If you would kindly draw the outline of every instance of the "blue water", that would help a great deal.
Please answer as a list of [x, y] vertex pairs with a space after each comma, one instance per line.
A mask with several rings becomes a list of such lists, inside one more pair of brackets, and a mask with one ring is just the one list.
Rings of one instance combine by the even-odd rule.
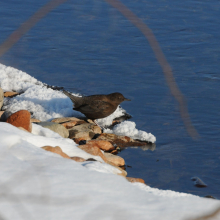
[[[148, 42], [141, 32], [133, 25], [118, 11], [103, 0], [92, 0], [88, 1], [70, 0], [53, 10], [42, 19], [9, 50], [0, 59], [0, 63], [14, 67], [26, 72], [37, 79], [50, 85], [62, 86], [73, 92], [79, 92], [86, 95], [101, 93], [105, 94], [117, 91], [123, 93], [125, 97], [132, 99], [132, 102], [126, 102], [121, 105], [133, 116], [132, 121], [136, 122], [137, 128], [154, 134], [157, 138], [155, 151], [144, 151], [140, 148], [129, 148], [119, 153], [132, 168], [127, 168], [128, 176], [143, 178], [148, 185], [162, 189], [168, 189], [195, 194], [200, 196], [211, 195], [220, 199], [220, 103], [220, 91], [219, 87], [220, 79], [220, 2], [216, 0], [205, 1], [197, 0], [176, 1], [166, 0], [134, 0], [121, 1], [150, 27], [157, 39], [172, 69], [177, 85], [187, 100], [189, 113], [193, 124], [200, 135], [199, 139], [195, 141], [188, 134], [181, 118], [177, 102], [172, 95], [168, 86], [161, 68]], [[40, 0], [27, 1], [8, 0], [0, 3], [0, 44], [15, 30], [43, 5], [47, 2]], [[205, 188], [196, 188], [191, 180], [192, 176], [198, 176], [209, 186]]]

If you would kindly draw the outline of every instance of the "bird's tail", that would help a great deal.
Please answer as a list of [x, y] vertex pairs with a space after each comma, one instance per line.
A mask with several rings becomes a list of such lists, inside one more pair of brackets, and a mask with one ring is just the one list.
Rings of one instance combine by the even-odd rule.
[[75, 107], [80, 104], [80, 103], [82, 99], [82, 97], [75, 96], [68, 92], [64, 90], [63, 89], [63, 93], [70, 98], [73, 103], [74, 103]]

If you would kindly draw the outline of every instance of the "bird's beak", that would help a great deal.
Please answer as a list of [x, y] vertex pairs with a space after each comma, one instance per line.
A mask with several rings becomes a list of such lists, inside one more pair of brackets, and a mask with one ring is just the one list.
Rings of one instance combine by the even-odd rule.
[[132, 101], [129, 99], [125, 98], [124, 101]]

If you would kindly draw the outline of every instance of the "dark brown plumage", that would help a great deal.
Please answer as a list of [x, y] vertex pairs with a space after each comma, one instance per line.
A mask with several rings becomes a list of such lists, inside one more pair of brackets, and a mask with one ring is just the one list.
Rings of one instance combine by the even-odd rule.
[[115, 111], [118, 105], [124, 101], [130, 101], [130, 100], [126, 98], [120, 93], [113, 93], [106, 95], [95, 95], [79, 97], [75, 96], [68, 92], [64, 90], [63, 93], [71, 99], [71, 100], [74, 104], [74, 110], [79, 111], [85, 115], [88, 119], [92, 119], [93, 120], [107, 117]]

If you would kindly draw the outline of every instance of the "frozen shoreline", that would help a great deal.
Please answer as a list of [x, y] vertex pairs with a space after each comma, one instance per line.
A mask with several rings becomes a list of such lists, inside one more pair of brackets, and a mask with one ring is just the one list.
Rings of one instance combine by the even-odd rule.
[[[17, 128], [7, 123], [1, 122], [0, 130], [1, 172], [1, 179], [3, 198], [0, 203], [0, 215], [8, 219], [30, 219], [34, 218], [47, 219], [103, 219], [107, 216], [111, 219], [168, 219], [189, 219], [209, 212], [220, 206], [220, 201], [202, 198], [189, 194], [176, 192], [168, 190], [161, 190], [150, 187], [140, 183], [128, 183], [125, 178], [115, 175], [115, 171], [108, 164], [96, 162], [89, 162], [79, 163], [62, 158], [58, 155], [40, 149], [40, 147], [47, 145], [55, 146], [58, 145], [69, 155], [76, 155], [84, 157], [89, 157], [86, 153], [77, 148], [76, 144], [71, 140], [65, 140], [55, 133], [46, 129], [33, 125], [34, 134], [28, 133]], [[47, 120], [57, 117], [69, 116], [73, 114], [71, 101], [61, 93], [53, 90], [42, 87], [43, 84], [27, 74], [21, 71], [0, 64], [0, 87], [4, 90], [26, 91], [10, 101], [6, 99], [4, 104], [10, 108], [10, 111], [14, 112], [24, 108], [32, 112], [36, 118]]]

